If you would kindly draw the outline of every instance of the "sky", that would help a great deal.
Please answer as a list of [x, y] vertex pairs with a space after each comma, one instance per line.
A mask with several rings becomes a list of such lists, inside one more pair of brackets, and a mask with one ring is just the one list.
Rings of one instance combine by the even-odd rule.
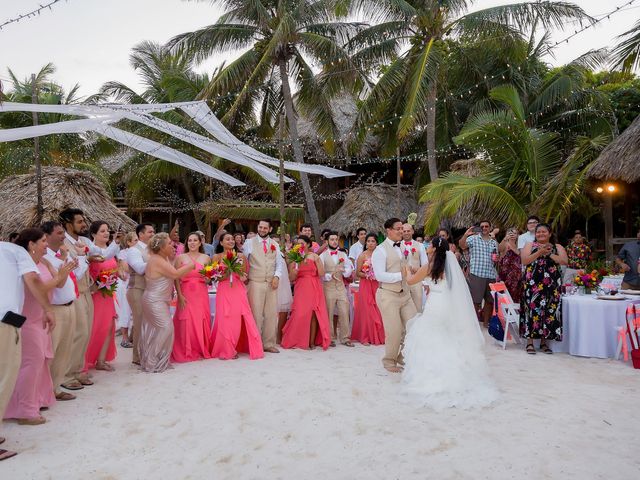
[[[12, 87], [8, 82], [7, 68], [11, 68], [18, 78], [26, 78], [51, 61], [57, 68], [54, 78], [68, 90], [79, 82], [81, 97], [93, 94], [107, 81], [116, 80], [126, 84], [138, 91], [142, 90], [135, 72], [129, 64], [129, 55], [132, 47], [146, 39], [163, 43], [176, 34], [197, 29], [215, 22], [223, 10], [214, 1], [154, 0], [63, 0], [37, 16], [4, 26], [0, 31], [0, 78], [8, 89]], [[640, 16], [640, 0], [601, 22], [597, 27], [586, 30], [555, 50], [555, 58], [549, 57], [545, 60], [552, 65], [563, 64], [592, 49], [614, 45], [616, 36], [631, 28]], [[31, 11], [50, 0], [0, 0], [0, 25], [10, 19]], [[573, 0], [590, 15], [599, 17], [630, 0]], [[475, 0], [470, 10], [517, 2], [517, 0]], [[198, 70], [209, 72], [223, 60], [234, 57], [233, 51], [200, 65]], [[565, 31], [558, 31], [553, 34], [554, 41], [563, 40], [579, 27], [567, 25]]]

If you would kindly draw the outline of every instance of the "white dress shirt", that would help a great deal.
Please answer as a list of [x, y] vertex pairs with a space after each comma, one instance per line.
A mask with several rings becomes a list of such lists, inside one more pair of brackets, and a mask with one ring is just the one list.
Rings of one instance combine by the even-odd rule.
[[521, 250], [527, 243], [531, 243], [535, 241], [535, 234], [531, 232], [528, 231], [518, 236], [517, 246], [518, 250]]
[[82, 240], [89, 248], [89, 255], [100, 255], [106, 259], [108, 259], [116, 257], [120, 250], [120, 248], [117, 242], [113, 241], [105, 248], [101, 248], [95, 245], [93, 241], [88, 238], [84, 237], [79, 237], [79, 240]]
[[[74, 268], [74, 273], [77, 279], [81, 279], [86, 273], [89, 267], [88, 263], [86, 260], [86, 256], [78, 256], [78, 267]], [[77, 240], [72, 237], [67, 233], [65, 231], [65, 237], [72, 245], [76, 245], [76, 244], [82, 237]], [[69, 256], [73, 257], [77, 256], [75, 254]]]
[[[344, 259], [343, 266], [344, 264], [344, 272], [342, 272], [342, 276], [346, 278], [350, 277], [353, 271], [353, 266], [351, 262], [345, 255], [341, 257], [341, 252], [337, 250], [333, 250], [329, 248], [320, 255], [320, 257], [323, 263], [326, 267], [327, 262], [333, 262], [333, 264], [337, 266], [340, 258]], [[332, 281], [332, 273], [325, 273], [324, 277], [324, 281]], [[337, 253], [335, 255], [331, 255], [332, 250]]]
[[355, 243], [350, 247], [348, 257], [353, 260], [354, 263], [356, 263], [358, 259], [359, 256], [363, 253], [364, 249], [364, 245], [359, 241]]
[[22, 313], [24, 301], [24, 283], [22, 277], [28, 273], [33, 272], [39, 274], [39, 270], [33, 260], [24, 248], [9, 242], [0, 242], [0, 267], [2, 270], [3, 285], [0, 289], [0, 321], [8, 311], [18, 314]]
[[[275, 267], [274, 276], [280, 278], [282, 277], [282, 272], [285, 267], [285, 262], [282, 255], [276, 255], [276, 263]], [[251, 239], [243, 244], [243, 253], [248, 261], [251, 254], [253, 241]], [[265, 238], [259, 237], [259, 242], [262, 243], [265, 239], [268, 252], [272, 244], [276, 246], [277, 250], [279, 251], [278, 245], [269, 238]]]
[[[374, 273], [377, 281], [384, 283], [396, 283], [402, 281], [402, 272], [392, 273], [386, 271], [386, 251], [381, 243], [374, 251], [372, 255], [372, 264]], [[401, 260], [403, 256], [400, 246], [394, 246], [394, 242], [388, 238], [383, 241], [388, 243], [391, 246], [397, 254]]]
[[132, 269], [139, 275], [144, 275], [146, 270], [147, 263], [143, 260], [142, 251], [147, 249], [147, 245], [141, 241], [137, 241], [139, 242], [133, 247], [128, 249], [127, 256], [127, 262]]
[[[75, 287], [72, 278], [68, 277], [63, 287], [53, 289], [52, 293], [51, 304], [54, 305], [66, 305], [72, 302], [76, 299]], [[47, 252], [44, 257], [57, 271], [64, 265], [64, 261], [56, 256], [57, 252], [55, 252], [51, 249], [47, 247]]]

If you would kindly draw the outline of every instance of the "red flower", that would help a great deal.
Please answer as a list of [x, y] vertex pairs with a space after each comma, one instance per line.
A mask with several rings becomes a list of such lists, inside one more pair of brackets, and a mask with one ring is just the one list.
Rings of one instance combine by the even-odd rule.
[[408, 258], [409, 252], [409, 251], [405, 249], [404, 252], [405, 259], [407, 256]]
[[345, 259], [344, 261], [344, 258], [339, 258], [339, 263], [344, 263]]
[[87, 246], [85, 246], [84, 249], [85, 254], [89, 253], [89, 247]]
[[412, 247], [411, 253], [414, 254], [415, 254], [417, 250], [416, 250], [415, 246], [413, 249]]
[[235, 253], [231, 250], [226, 253], [226, 257], [228, 260], [232, 260], [235, 256]]
[[274, 252], [276, 251], [276, 247], [273, 243], [270, 247], [271, 251]]

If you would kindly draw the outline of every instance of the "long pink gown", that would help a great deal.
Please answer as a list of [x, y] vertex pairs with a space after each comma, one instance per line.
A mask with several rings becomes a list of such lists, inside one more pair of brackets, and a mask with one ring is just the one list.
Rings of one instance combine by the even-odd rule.
[[232, 359], [239, 353], [249, 353], [250, 359], [259, 359], [264, 357], [263, 346], [260, 333], [257, 327], [249, 305], [246, 288], [238, 275], [233, 274], [233, 285], [227, 278], [219, 282], [217, 288], [215, 322], [211, 336], [211, 358]]
[[202, 264], [196, 262], [196, 268], [180, 280], [180, 289], [186, 301], [185, 309], [177, 308], [173, 318], [174, 328], [174, 340], [171, 360], [178, 363], [195, 361], [205, 358], [211, 358], [210, 351], [211, 322], [208, 289], [203, 277], [197, 272], [203, 268]]
[[294, 283], [294, 292], [290, 318], [284, 326], [281, 346], [286, 349], [294, 348], [309, 349], [309, 341], [312, 317], [314, 312], [318, 322], [318, 327], [314, 345], [321, 346], [325, 351], [329, 347], [331, 340], [329, 321], [323, 289], [315, 262], [307, 259], [299, 267], [297, 277]]
[[[92, 293], [92, 298], [94, 306], [94, 315], [90, 339], [86, 351], [84, 372], [95, 367], [106, 340], [108, 340], [105, 361], [112, 361], [116, 356], [115, 333], [115, 325], [116, 313], [114, 297], [106, 295], [98, 291]], [[90, 264], [89, 272], [93, 281], [104, 270], [111, 270], [117, 268], [117, 262], [114, 257], [103, 262], [95, 262]]]
[[[20, 368], [15, 387], [4, 415], [4, 419], [36, 418], [40, 416], [40, 408], [52, 406], [55, 402], [55, 398], [49, 364], [53, 356], [52, 342], [50, 334], [43, 327], [44, 311], [33, 296], [29, 289], [25, 288], [25, 299], [22, 314], [27, 318], [20, 331], [21, 347], [22, 351]], [[40, 272], [40, 277], [43, 282], [50, 281], [52, 277], [47, 267], [40, 262], [37, 266]], [[51, 301], [51, 292], [48, 297]]]
[[350, 340], [377, 345], [385, 344], [385, 334], [381, 314], [376, 302], [375, 295], [378, 288], [378, 281], [366, 278], [361, 278], [354, 310], [354, 318]]

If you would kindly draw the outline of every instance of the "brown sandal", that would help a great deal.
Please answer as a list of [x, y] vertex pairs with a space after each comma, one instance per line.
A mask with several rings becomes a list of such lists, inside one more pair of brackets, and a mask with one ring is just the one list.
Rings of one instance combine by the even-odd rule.
[[40, 425], [46, 423], [46, 419], [44, 417], [40, 416], [41, 417], [27, 418], [23, 418], [17, 419], [17, 423], [20, 425], [33, 425], [31, 426]]

